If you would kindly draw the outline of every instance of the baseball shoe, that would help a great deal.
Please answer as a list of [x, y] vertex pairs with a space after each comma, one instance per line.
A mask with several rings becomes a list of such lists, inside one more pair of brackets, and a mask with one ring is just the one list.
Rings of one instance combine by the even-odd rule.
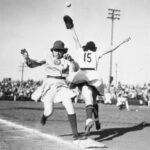
[[85, 126], [85, 131], [84, 135], [86, 136], [90, 135], [90, 131], [94, 124], [92, 120]]
[[98, 119], [97, 121], [96, 119], [95, 124], [95, 126], [96, 130], [100, 130], [101, 128], [101, 124]]
[[40, 121], [43, 126], [46, 124], [47, 118], [46, 116], [42, 115], [41, 121]]
[[76, 134], [78, 135], [73, 135], [73, 139], [76, 140], [86, 140], [88, 138], [84, 135]]

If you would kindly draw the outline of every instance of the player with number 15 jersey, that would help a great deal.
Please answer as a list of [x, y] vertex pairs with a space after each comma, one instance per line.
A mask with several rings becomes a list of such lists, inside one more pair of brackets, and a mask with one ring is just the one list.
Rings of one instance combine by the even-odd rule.
[[98, 63], [98, 61], [101, 56], [101, 54], [96, 51], [97, 47], [95, 47], [95, 43], [91, 41], [86, 44], [86, 45], [81, 48], [78, 49], [78, 62], [80, 69], [77, 73], [75, 73], [71, 74], [68, 78], [69, 82], [71, 82], [73, 84], [87, 83], [89, 85], [95, 87], [100, 95], [102, 95], [104, 94], [102, 78], [101, 80], [100, 76], [97, 71]]

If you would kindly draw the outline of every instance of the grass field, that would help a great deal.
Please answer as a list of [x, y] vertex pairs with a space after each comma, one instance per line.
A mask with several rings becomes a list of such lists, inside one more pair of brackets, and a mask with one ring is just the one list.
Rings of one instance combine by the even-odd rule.
[[[40, 122], [40, 118], [43, 111], [43, 107], [41, 102], [36, 103], [28, 101], [20, 101], [16, 102], [10, 101], [0, 101], [0, 119], [1, 119], [21, 125], [31, 129], [31, 131], [22, 130], [12, 125], [8, 126], [8, 125], [0, 121], [0, 150], [49, 150], [62, 150], [77, 149], [71, 145], [67, 144], [72, 141], [71, 132], [66, 112], [61, 104], [54, 104], [55, 110], [52, 116], [48, 120], [46, 126], [41, 126]], [[109, 105], [99, 104], [100, 110], [100, 117], [102, 129], [100, 131], [96, 131], [94, 126], [92, 130], [90, 137], [96, 140], [96, 141], [104, 143], [108, 146], [107, 150], [149, 150], [150, 128], [150, 107], [146, 106], [130, 106], [132, 111], [121, 110], [123, 111], [118, 110], [115, 105]], [[84, 104], [74, 104], [77, 115], [78, 127], [79, 132], [82, 133], [84, 132], [85, 118], [85, 113]], [[38, 131], [38, 135], [35, 131], [34, 130]], [[67, 143], [63, 142], [67, 140]]]

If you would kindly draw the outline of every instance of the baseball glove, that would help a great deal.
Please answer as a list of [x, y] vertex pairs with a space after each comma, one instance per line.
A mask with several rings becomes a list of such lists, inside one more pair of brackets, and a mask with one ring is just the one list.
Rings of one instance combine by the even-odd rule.
[[67, 15], [66, 14], [63, 18], [64, 21], [67, 29], [72, 29], [74, 26], [73, 21], [71, 17]]
[[25, 59], [28, 59], [29, 57], [29, 55], [26, 49], [21, 49], [21, 53]]
[[21, 54], [23, 54], [27, 52], [26, 49], [21, 49]]

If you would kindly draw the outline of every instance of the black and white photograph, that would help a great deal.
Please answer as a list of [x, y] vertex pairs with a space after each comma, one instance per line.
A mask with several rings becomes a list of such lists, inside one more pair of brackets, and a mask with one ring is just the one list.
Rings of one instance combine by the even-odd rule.
[[0, 0], [0, 150], [138, 150], [149, 150], [150, 128], [150, 71], [149, 67], [150, 61], [150, 0], [46, 0]]

